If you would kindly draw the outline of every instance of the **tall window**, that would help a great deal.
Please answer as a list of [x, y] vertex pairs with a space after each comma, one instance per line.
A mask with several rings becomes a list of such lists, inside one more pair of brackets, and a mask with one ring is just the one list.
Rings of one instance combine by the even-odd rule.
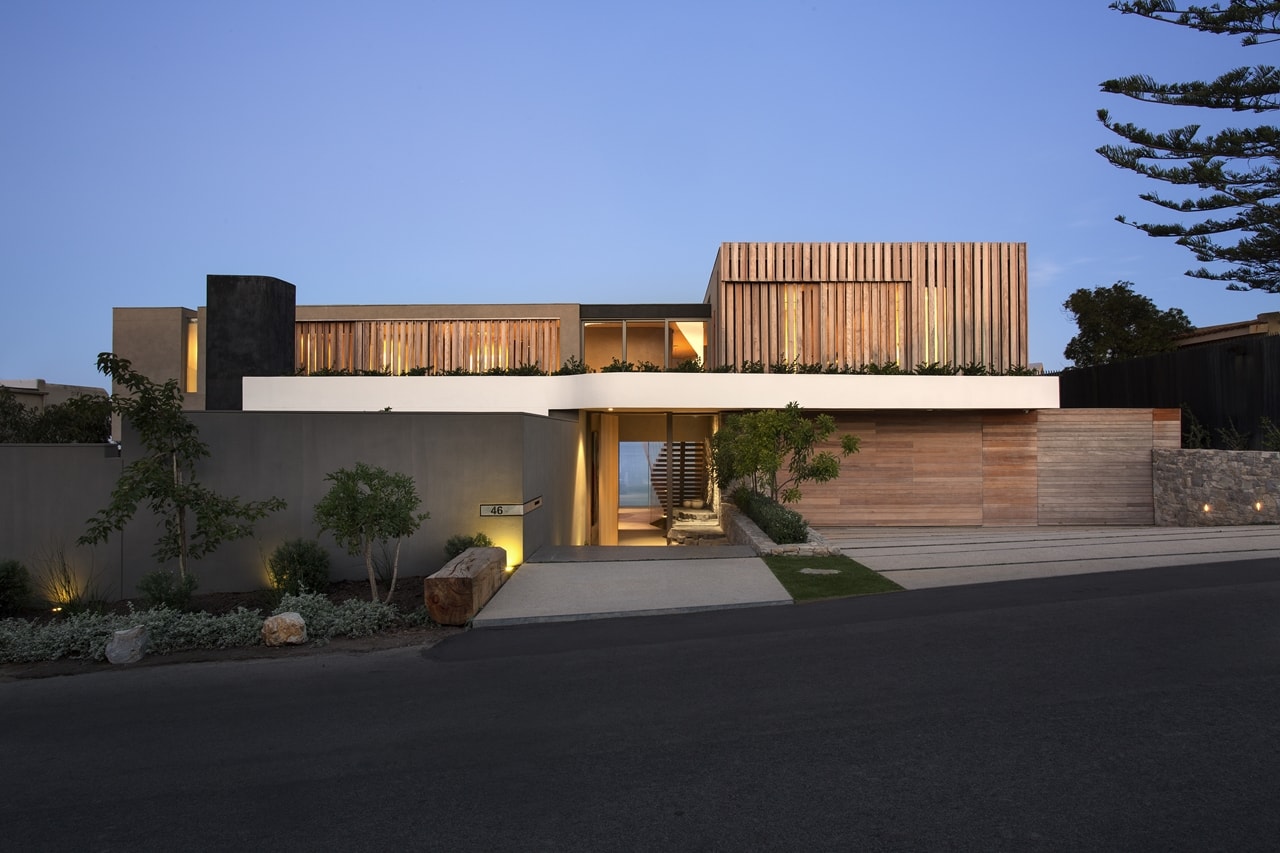
[[184, 384], [184, 393], [196, 393], [198, 389], [198, 363], [199, 341], [199, 329], [198, 318], [193, 317], [188, 319], [186, 330]]

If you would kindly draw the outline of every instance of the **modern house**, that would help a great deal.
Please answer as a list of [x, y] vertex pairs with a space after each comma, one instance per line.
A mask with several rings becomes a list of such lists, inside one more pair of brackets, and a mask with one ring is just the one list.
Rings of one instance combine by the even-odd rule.
[[807, 410], [832, 413], [841, 429], [861, 436], [862, 451], [846, 459], [839, 480], [807, 487], [799, 509], [816, 525], [1152, 524], [1151, 448], [1179, 446], [1178, 413], [1160, 410], [1060, 410], [1057, 379], [1027, 371], [1027, 263], [1024, 243], [725, 243], [719, 248], [702, 301], [676, 304], [297, 305], [294, 285], [266, 276], [208, 276], [207, 305], [197, 308], [116, 308], [112, 348], [153, 380], [178, 379], [216, 462], [208, 474], [213, 483], [245, 497], [285, 496], [291, 509], [261, 524], [263, 543], [311, 532], [310, 509], [324, 490], [324, 473], [360, 460], [412, 474], [432, 519], [406, 548], [434, 571], [447, 536], [484, 530], [518, 561], [543, 544], [619, 544], [660, 541], [676, 510], [713, 511], [716, 499], [706, 466], [708, 441], [726, 413], [798, 403]]

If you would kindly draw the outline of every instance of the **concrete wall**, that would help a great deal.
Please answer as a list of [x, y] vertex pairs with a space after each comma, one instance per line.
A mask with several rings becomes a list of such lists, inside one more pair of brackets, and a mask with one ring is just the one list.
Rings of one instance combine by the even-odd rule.
[[[328, 489], [325, 474], [361, 461], [413, 476], [430, 518], [401, 548], [401, 575], [430, 575], [445, 563], [444, 546], [450, 536], [483, 532], [514, 557], [528, 553], [520, 522], [480, 517], [480, 504], [522, 503], [542, 491], [545, 505], [572, 501], [572, 493], [560, 496], [554, 479], [536, 486], [525, 484], [526, 431], [541, 431], [539, 445], [549, 467], [557, 456], [570, 454], [574, 436], [539, 423], [542, 419], [518, 414], [328, 413], [204, 413], [192, 414], [213, 454], [200, 473], [210, 487], [251, 500], [277, 496], [286, 500], [289, 507], [258, 524], [256, 539], [229, 543], [197, 566], [203, 589], [244, 589], [263, 584], [266, 557], [282, 540], [319, 535], [312, 517], [314, 506]], [[346, 555], [327, 534], [318, 538], [330, 551], [334, 577], [364, 577], [362, 558]], [[543, 509], [546, 529], [534, 531], [547, 540], [566, 537]], [[148, 549], [127, 552], [142, 565]]]
[[[134, 369], [155, 383], [162, 383], [173, 378], [183, 383], [186, 369], [187, 329], [189, 321], [198, 317], [197, 312], [187, 308], [172, 307], [168, 308], [113, 308], [112, 352], [130, 361]], [[185, 403], [187, 409], [200, 409], [204, 407], [202, 377], [198, 393], [186, 395]]]
[[76, 539], [85, 532], [87, 520], [105, 506], [123, 465], [114, 445], [40, 445], [0, 444], [0, 545], [0, 560], [16, 559], [27, 565], [38, 588], [49, 562], [61, 554], [81, 584], [92, 584], [109, 599], [119, 598], [122, 585], [122, 537], [117, 534], [99, 546], [76, 546]]
[[523, 517], [524, 557], [545, 545], [586, 545], [585, 523], [581, 509], [585, 506], [586, 470], [579, 431], [579, 418], [575, 415], [567, 417], [537, 418], [524, 415], [523, 448], [523, 472], [525, 501], [542, 496], [542, 507]]
[[[429, 575], [445, 564], [444, 545], [449, 536], [483, 532], [519, 560], [543, 543], [562, 544], [572, 540], [577, 423], [516, 414], [325, 414], [201, 412], [190, 414], [212, 454], [196, 469], [202, 483], [219, 492], [251, 501], [280, 496], [289, 506], [258, 523], [254, 538], [228, 543], [193, 565], [203, 591], [232, 591], [264, 587], [266, 558], [279, 543], [292, 538], [317, 538], [330, 551], [334, 578], [364, 578], [363, 561], [339, 549], [329, 535], [320, 536], [312, 517], [314, 505], [328, 489], [325, 474], [361, 461], [413, 476], [429, 518], [402, 546], [401, 576]], [[0, 559], [15, 558], [30, 563], [53, 546], [62, 546], [82, 573], [96, 571], [111, 597], [134, 595], [138, 579], [158, 566], [151, 556], [159, 530], [158, 521], [144, 510], [105, 546], [87, 550], [73, 547], [88, 518], [106, 505], [122, 466], [135, 458], [138, 443], [126, 425], [122, 458], [104, 446], [0, 445], [0, 499]], [[544, 506], [522, 520], [481, 518], [481, 503], [519, 503], [541, 494]]]
[[1156, 449], [1153, 453], [1153, 485], [1155, 505], [1155, 524], [1162, 526], [1223, 526], [1257, 524], [1280, 524], [1280, 452]]

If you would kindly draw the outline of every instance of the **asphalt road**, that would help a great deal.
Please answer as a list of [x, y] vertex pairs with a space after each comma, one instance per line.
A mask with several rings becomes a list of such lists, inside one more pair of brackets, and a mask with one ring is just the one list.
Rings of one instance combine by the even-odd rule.
[[0, 684], [0, 847], [6, 850], [1100, 850], [1274, 850], [1280, 847], [1280, 564], [1267, 560], [915, 591], [811, 605], [485, 630], [460, 635], [432, 649], [164, 667]]

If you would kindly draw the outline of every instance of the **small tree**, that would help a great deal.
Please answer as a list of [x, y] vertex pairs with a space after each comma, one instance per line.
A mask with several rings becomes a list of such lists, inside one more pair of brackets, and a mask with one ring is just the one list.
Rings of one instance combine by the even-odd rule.
[[1071, 314], [1078, 327], [1078, 333], [1068, 343], [1063, 355], [1079, 367], [1093, 366], [1170, 351], [1176, 348], [1176, 338], [1195, 329], [1186, 315], [1177, 307], [1161, 311], [1151, 299], [1133, 291], [1131, 282], [1121, 281], [1111, 286], [1075, 290], [1062, 305]]
[[421, 502], [411, 477], [401, 473], [392, 473], [383, 468], [358, 462], [353, 469], [341, 468], [325, 477], [333, 484], [314, 509], [314, 518], [322, 532], [331, 532], [337, 544], [353, 556], [363, 556], [369, 581], [372, 601], [378, 601], [379, 595], [373, 557], [374, 542], [394, 538], [396, 542], [389, 588], [385, 601], [389, 603], [396, 585], [401, 539], [414, 533], [430, 513], [417, 513]]
[[[806, 482], [826, 482], [839, 476], [840, 459], [831, 451], [819, 451], [816, 447], [835, 432], [835, 421], [828, 413], [806, 418], [797, 402], [791, 402], [783, 410], [765, 410], [727, 416], [719, 431], [712, 438], [712, 461], [718, 485], [724, 490], [738, 480], [746, 480], [753, 491], [766, 494], [775, 501], [794, 502], [801, 499], [800, 485]], [[842, 455], [846, 456], [859, 451], [859, 438], [851, 434], [843, 434], [839, 441]], [[778, 477], [785, 463], [788, 476], [780, 481]]]
[[175, 379], [158, 385], [133, 369], [130, 362], [111, 353], [100, 353], [97, 364], [99, 371], [110, 377], [121, 392], [113, 393], [110, 405], [137, 431], [143, 450], [142, 456], [125, 467], [112, 492], [110, 504], [88, 521], [89, 529], [78, 540], [80, 544], [97, 544], [125, 526], [143, 502], [164, 524], [153, 555], [159, 563], [177, 557], [180, 579], [187, 580], [188, 562], [212, 552], [222, 543], [251, 535], [256, 521], [285, 507], [285, 501], [275, 497], [260, 501], [247, 501], [218, 494], [197, 481], [194, 463], [210, 455], [195, 426], [182, 410], [183, 395]]

